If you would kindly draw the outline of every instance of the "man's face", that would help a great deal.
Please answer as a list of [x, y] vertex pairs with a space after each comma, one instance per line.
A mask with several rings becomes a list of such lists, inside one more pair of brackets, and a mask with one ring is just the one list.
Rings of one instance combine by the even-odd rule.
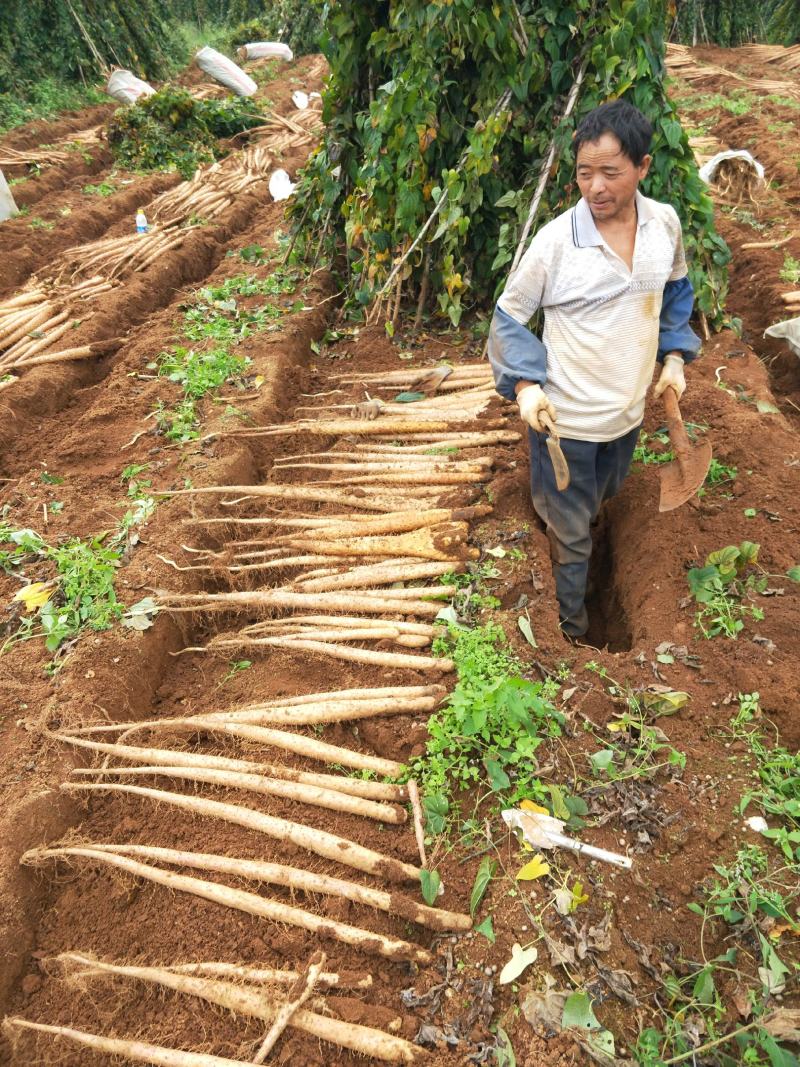
[[578, 151], [576, 165], [578, 186], [583, 197], [588, 203], [594, 219], [600, 223], [610, 221], [625, 213], [633, 200], [639, 183], [646, 175], [652, 158], [647, 154], [638, 167], [624, 154], [619, 139], [607, 131], [596, 141], [583, 143]]

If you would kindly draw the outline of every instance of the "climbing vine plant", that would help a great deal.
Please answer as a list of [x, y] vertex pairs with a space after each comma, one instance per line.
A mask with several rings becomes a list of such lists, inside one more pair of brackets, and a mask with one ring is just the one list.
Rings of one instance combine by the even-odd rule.
[[[699, 178], [687, 140], [664, 90], [663, 39], [665, 9], [651, 0], [473, 0], [330, 0], [323, 47], [332, 70], [324, 102], [326, 136], [306, 167], [292, 210], [300, 240], [313, 255], [323, 246], [346, 253], [351, 300], [366, 307], [379, 293], [413, 300], [430, 290], [440, 312], [457, 325], [465, 307], [491, 299], [504, 283], [551, 140], [555, 139], [556, 161], [548, 177], [535, 226], [570, 206], [577, 198], [571, 140], [576, 121], [597, 104], [620, 95], [640, 107], [654, 123], [653, 164], [644, 193], [673, 204], [682, 217], [699, 306], [712, 321], [719, 321], [726, 289], [727, 247], [715, 232], [710, 201]], [[568, 120], [561, 121], [569, 93], [581, 69], [584, 74], [576, 108]], [[414, 246], [415, 240], [434, 210], [437, 216]]]

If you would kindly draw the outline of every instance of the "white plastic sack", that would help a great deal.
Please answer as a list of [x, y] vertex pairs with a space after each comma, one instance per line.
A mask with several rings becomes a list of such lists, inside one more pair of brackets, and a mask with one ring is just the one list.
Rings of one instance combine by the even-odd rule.
[[277, 169], [270, 177], [268, 188], [270, 193], [275, 201], [279, 201], [287, 199], [294, 193], [296, 186], [291, 180], [287, 172], [282, 169]]
[[124, 69], [117, 69], [109, 77], [106, 92], [113, 98], [124, 104], [131, 104], [136, 102], [140, 97], [153, 95], [156, 91], [151, 85], [135, 76], [131, 71]]
[[257, 83], [231, 60], [212, 48], [205, 46], [195, 55], [195, 61], [201, 70], [239, 96], [246, 97], [252, 96], [257, 90]]
[[237, 54], [243, 60], [248, 60], [262, 58], [281, 58], [290, 62], [293, 58], [293, 52], [288, 45], [278, 42], [252, 42], [239, 47]]
[[796, 317], [773, 325], [765, 330], [764, 336], [773, 338], [784, 339], [793, 353], [800, 358], [800, 317]]
[[13, 196], [1, 170], [0, 171], [0, 222], [1, 222], [18, 214], [18, 209], [14, 200]]
[[729, 159], [742, 159], [749, 163], [752, 167], [760, 181], [763, 181], [765, 176], [764, 167], [747, 150], [726, 150], [716, 154], [699, 169], [699, 177], [708, 184], [713, 180], [720, 163]]
[[321, 94], [313, 91], [309, 93], [299, 90], [295, 90], [292, 94], [292, 100], [296, 108], [300, 110], [307, 110], [312, 100], [317, 99], [321, 99]]

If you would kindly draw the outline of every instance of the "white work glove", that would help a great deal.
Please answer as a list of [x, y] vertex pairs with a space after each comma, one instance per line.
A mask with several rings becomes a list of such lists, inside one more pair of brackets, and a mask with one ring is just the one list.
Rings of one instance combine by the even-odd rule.
[[684, 362], [683, 357], [676, 353], [669, 353], [665, 357], [662, 371], [654, 389], [654, 396], [657, 398], [661, 396], [667, 387], [672, 387], [680, 400], [686, 388], [686, 383], [684, 373]]
[[536, 384], [531, 384], [520, 389], [517, 395], [521, 419], [537, 432], [546, 432], [546, 427], [541, 421], [541, 413], [546, 413], [552, 422], [556, 422], [556, 412], [552, 403], [547, 397], [540, 385]]

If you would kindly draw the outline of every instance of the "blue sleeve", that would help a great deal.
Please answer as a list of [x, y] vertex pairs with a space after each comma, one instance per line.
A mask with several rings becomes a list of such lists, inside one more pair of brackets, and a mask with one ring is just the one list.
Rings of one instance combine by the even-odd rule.
[[701, 347], [701, 341], [689, 326], [689, 320], [693, 309], [694, 299], [693, 287], [687, 275], [677, 280], [667, 282], [665, 286], [660, 317], [660, 327], [657, 360], [662, 364], [666, 354], [672, 351], [679, 351], [682, 355], [687, 364], [697, 357]]
[[530, 330], [498, 306], [494, 312], [489, 335], [488, 356], [494, 374], [497, 392], [506, 399], [515, 400], [515, 384], [521, 380], [545, 385], [547, 375], [546, 371], [547, 363], [545, 345]]

